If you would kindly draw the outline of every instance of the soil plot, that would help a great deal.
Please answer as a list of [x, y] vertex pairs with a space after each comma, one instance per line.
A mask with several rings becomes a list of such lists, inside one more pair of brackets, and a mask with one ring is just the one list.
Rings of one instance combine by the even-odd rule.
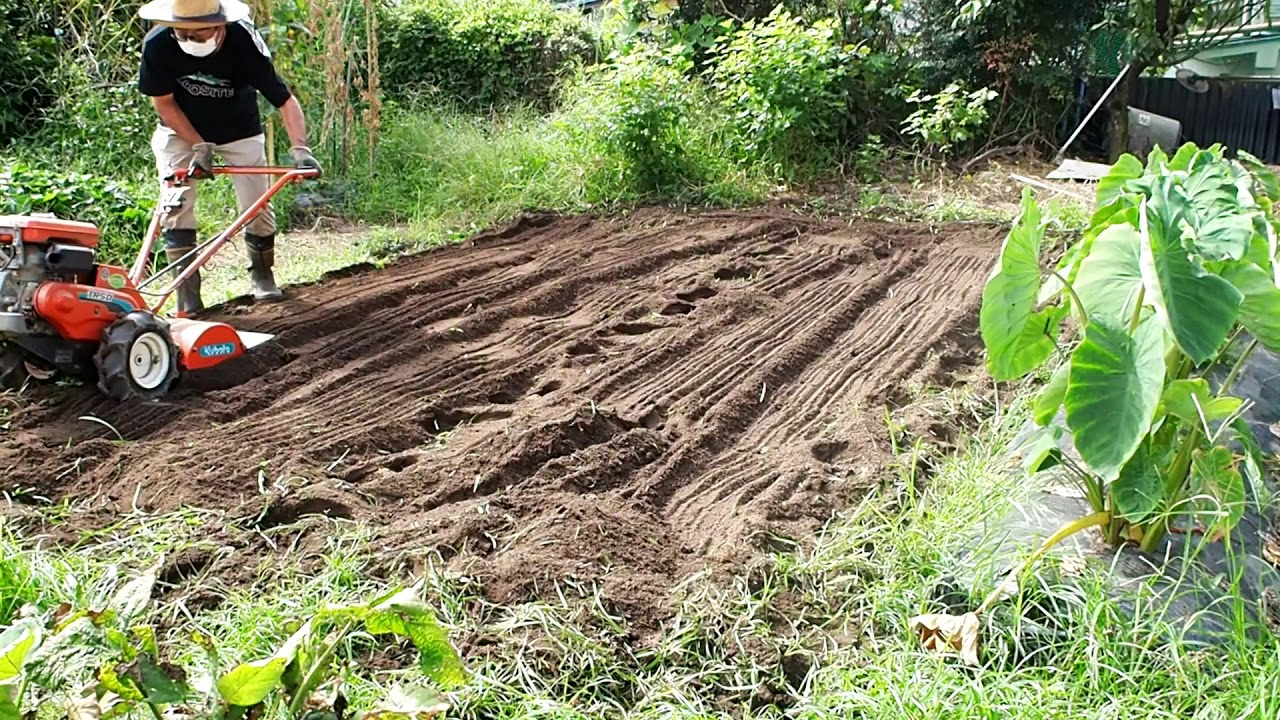
[[[283, 304], [219, 309], [236, 327], [277, 334], [277, 342], [219, 370], [185, 377], [180, 392], [161, 403], [115, 405], [86, 390], [41, 389], [42, 402], [16, 418], [0, 452], [3, 488], [24, 497], [91, 499], [103, 524], [124, 509], [226, 508], [262, 528], [280, 527], [310, 513], [356, 519], [374, 528], [379, 547], [411, 555], [437, 551], [481, 581], [492, 599], [512, 602], [549, 590], [554, 580], [601, 580], [618, 607], [640, 610], [685, 576], [710, 564], [745, 560], [772, 536], [803, 537], [881, 478], [888, 453], [883, 409], [905, 403], [913, 384], [936, 385], [982, 360], [976, 328], [982, 285], [1003, 235], [1000, 228], [830, 224], [782, 211], [684, 214], [645, 209], [621, 218], [530, 216], [459, 246], [412, 258], [380, 270], [357, 268], [292, 291]], [[79, 420], [89, 414], [110, 424], [129, 442], [121, 443], [101, 424]]]

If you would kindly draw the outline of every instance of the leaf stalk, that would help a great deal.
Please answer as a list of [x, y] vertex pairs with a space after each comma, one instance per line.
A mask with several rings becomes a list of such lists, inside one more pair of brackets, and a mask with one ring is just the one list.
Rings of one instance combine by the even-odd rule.
[[[1066, 539], [1082, 531], [1107, 524], [1111, 519], [1111, 512], [1099, 512], [1076, 520], [1063, 527], [1043, 542], [1041, 546], [1007, 576], [1016, 579], [1054, 547]], [[1002, 583], [986, 597], [974, 614], [980, 614], [989, 609], [1002, 595], [1007, 581]]]

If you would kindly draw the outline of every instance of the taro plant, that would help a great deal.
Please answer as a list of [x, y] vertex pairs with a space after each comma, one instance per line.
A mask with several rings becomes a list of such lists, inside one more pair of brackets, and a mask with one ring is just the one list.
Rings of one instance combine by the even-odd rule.
[[[1171, 158], [1157, 148], [1145, 164], [1131, 154], [1121, 158], [1098, 184], [1096, 209], [1087, 232], [1054, 265], [1041, 265], [1047, 224], [1029, 189], [1024, 192], [1022, 208], [984, 290], [980, 322], [989, 371], [997, 381], [1014, 381], [1041, 370], [1053, 374], [1033, 405], [1037, 432], [1020, 447], [1026, 471], [1034, 474], [1056, 466], [1079, 485], [1093, 512], [1050, 538], [1014, 573], [1015, 577], [1051, 547], [1073, 533], [1099, 526], [1111, 544], [1137, 543], [1145, 551], [1154, 551], [1172, 528], [1202, 531], [1214, 539], [1231, 531], [1246, 510], [1246, 482], [1260, 482], [1261, 452], [1244, 417], [1248, 403], [1230, 392], [1249, 356], [1259, 345], [1280, 352], [1280, 265], [1277, 261], [1277, 225], [1271, 209], [1280, 197], [1278, 180], [1251, 155], [1228, 161], [1219, 145], [1204, 150], [1187, 143]], [[929, 647], [959, 647], [969, 662], [976, 662], [976, 617], [1002, 595], [1004, 584], [976, 612], [960, 617], [933, 615], [913, 618], [912, 625]], [[1075, 453], [1060, 452], [1068, 437]]]
[[141, 622], [143, 609], [149, 602], [156, 575], [149, 573], [125, 585], [105, 607], [74, 610], [68, 603], [43, 617], [28, 608], [0, 636], [0, 720], [21, 720], [63, 695], [64, 716], [79, 719], [118, 717], [136, 710], [156, 719], [213, 718], [219, 720], [270, 717], [340, 720], [348, 716], [348, 704], [341, 690], [343, 670], [338, 660], [339, 648], [353, 636], [407, 638], [419, 651], [421, 669], [433, 685], [407, 688], [395, 687], [379, 706], [361, 716], [366, 720], [439, 718], [449, 708], [439, 689], [454, 689], [466, 680], [464, 666], [430, 608], [419, 600], [417, 587], [387, 594], [365, 604], [327, 607], [305, 621], [268, 657], [238, 664], [226, 663], [215, 640], [197, 632], [192, 637], [205, 661], [178, 663], [157, 643], [155, 629]]
[[[1280, 351], [1280, 290], [1277, 286], [1276, 227], [1269, 210], [1277, 197], [1277, 180], [1254, 159], [1226, 160], [1219, 145], [1205, 150], [1188, 143], [1171, 159], [1157, 148], [1145, 166], [1134, 156], [1124, 156], [1100, 182], [1090, 230], [1047, 273], [1039, 264], [1046, 224], [1028, 191], [1021, 215], [1003, 246], [998, 267], [984, 290], [980, 323], [990, 371], [997, 380], [1019, 379], [1054, 361], [1061, 363], [1035, 403], [1035, 418], [1041, 429], [1028, 447], [1027, 470], [1037, 472], [1059, 463], [1079, 483], [1095, 513], [1106, 514], [1106, 536], [1114, 544], [1132, 540], [1153, 551], [1182, 514], [1204, 519], [1205, 530], [1214, 536], [1230, 531], [1245, 512], [1246, 476], [1257, 477], [1262, 459], [1243, 418], [1245, 402], [1229, 393], [1248, 356], [1259, 345]], [[1068, 433], [1080, 462], [1054, 450]]]

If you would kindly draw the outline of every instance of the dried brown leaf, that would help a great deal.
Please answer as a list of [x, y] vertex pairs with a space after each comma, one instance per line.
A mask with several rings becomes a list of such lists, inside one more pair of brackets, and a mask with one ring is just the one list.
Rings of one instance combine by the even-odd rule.
[[46, 381], [51, 379], [56, 373], [56, 371], [45, 369], [28, 362], [24, 362], [25, 369], [30, 376], [35, 379], [41, 381]]
[[105, 692], [100, 699], [97, 695], [98, 686], [95, 682], [82, 687], [78, 693], [66, 700], [64, 707], [65, 716], [70, 720], [99, 720], [121, 702], [121, 698], [113, 693]]
[[1067, 555], [1062, 558], [1061, 563], [1062, 572], [1067, 576], [1072, 577], [1082, 577], [1087, 569], [1087, 566], [1084, 558], [1078, 555]]
[[1280, 566], [1280, 531], [1273, 529], [1263, 538], [1262, 551], [1263, 557], [1273, 565]]
[[53, 614], [52, 618], [55, 625], [60, 625], [66, 618], [70, 616], [74, 609], [74, 608], [69, 602], [63, 602], [58, 605]]
[[304, 703], [304, 709], [308, 711], [325, 711], [330, 712], [336, 717], [340, 719], [345, 717], [348, 704], [346, 697], [342, 694], [343, 678], [339, 675], [317, 689]]
[[979, 666], [978, 643], [980, 623], [976, 613], [967, 613], [961, 616], [945, 614], [928, 614], [915, 617], [910, 620], [910, 626], [917, 634], [924, 648], [928, 651], [943, 654], [949, 654], [957, 650], [963, 661], [969, 666]]

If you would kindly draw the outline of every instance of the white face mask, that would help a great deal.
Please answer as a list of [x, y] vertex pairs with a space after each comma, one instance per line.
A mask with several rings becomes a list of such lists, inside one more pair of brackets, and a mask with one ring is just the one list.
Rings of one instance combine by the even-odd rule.
[[205, 41], [201, 42], [186, 40], [178, 40], [179, 47], [186, 53], [195, 57], [206, 57], [214, 53], [218, 47], [218, 37], [213, 37]]

